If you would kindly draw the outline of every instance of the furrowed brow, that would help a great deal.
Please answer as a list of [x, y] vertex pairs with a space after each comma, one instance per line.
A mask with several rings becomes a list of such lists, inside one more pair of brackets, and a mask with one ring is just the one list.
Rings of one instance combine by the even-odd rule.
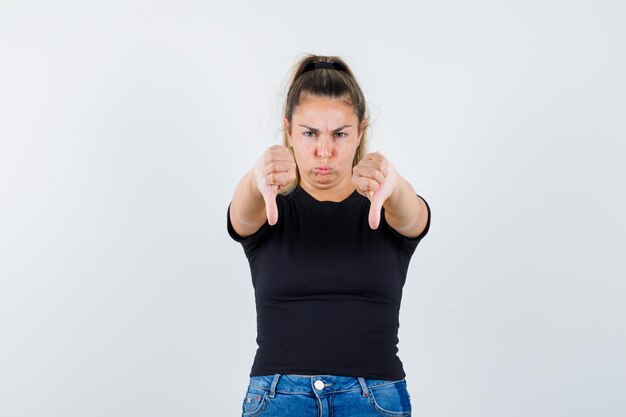
[[[298, 125], [307, 129], [315, 132], [319, 132], [319, 129], [318, 129], [301, 124]], [[337, 132], [343, 129], [348, 127], [352, 127], [352, 125], [344, 125], [334, 130], [334, 132]]]

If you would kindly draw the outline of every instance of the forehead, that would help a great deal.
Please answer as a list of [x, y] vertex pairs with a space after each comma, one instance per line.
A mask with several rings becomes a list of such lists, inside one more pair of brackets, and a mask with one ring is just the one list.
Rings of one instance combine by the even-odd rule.
[[293, 120], [323, 123], [342, 122], [352, 121], [357, 118], [353, 108], [345, 99], [320, 97], [314, 96], [303, 96], [293, 115]]

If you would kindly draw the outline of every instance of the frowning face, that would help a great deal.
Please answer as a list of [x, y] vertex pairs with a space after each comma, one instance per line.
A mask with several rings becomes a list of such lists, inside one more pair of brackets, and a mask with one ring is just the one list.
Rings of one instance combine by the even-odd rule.
[[293, 149], [300, 176], [300, 186], [316, 197], [321, 196], [331, 199], [337, 195], [343, 195], [355, 190], [351, 180], [352, 174], [352, 163], [363, 132], [359, 133], [357, 116], [352, 107], [340, 99], [333, 99], [322, 97], [307, 96], [302, 98], [300, 104], [293, 113], [291, 126], [286, 119], [284, 120], [289, 142]]

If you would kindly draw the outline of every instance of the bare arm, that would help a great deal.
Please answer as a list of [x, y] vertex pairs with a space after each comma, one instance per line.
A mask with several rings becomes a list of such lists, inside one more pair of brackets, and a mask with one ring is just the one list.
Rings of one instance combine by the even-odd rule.
[[246, 237], [251, 235], [259, 229], [266, 221], [266, 211], [265, 202], [261, 193], [256, 185], [254, 177], [254, 169], [251, 169], [240, 181], [236, 188], [230, 207], [229, 212], [232, 226], [239, 236]]
[[384, 215], [387, 222], [390, 226], [404, 236], [411, 238], [419, 236], [424, 230], [426, 226], [428, 218], [428, 211], [424, 201], [417, 195], [413, 188], [405, 179], [398, 175], [398, 182], [394, 190], [387, 200], [383, 204], [385, 211]]

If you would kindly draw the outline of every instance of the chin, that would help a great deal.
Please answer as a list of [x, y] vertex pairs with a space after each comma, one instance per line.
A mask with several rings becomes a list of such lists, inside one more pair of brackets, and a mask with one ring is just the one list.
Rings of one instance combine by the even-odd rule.
[[314, 174], [311, 178], [311, 183], [321, 186], [326, 186], [331, 185], [334, 181], [335, 180], [334, 175], [318, 175]]

